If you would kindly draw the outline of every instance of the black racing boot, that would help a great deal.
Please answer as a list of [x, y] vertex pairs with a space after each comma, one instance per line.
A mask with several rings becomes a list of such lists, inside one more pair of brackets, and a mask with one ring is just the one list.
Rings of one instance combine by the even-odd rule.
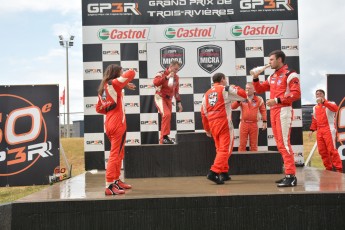
[[167, 135], [163, 137], [162, 143], [165, 144], [174, 144], [174, 143]]
[[286, 177], [280, 179], [275, 181], [275, 183], [279, 183], [283, 182], [283, 181], [285, 178]]
[[223, 172], [219, 174], [221, 175], [220, 176], [222, 180], [222, 181], [226, 181], [231, 180], [231, 178], [227, 172]]
[[207, 176], [207, 180], [208, 179], [216, 183], [217, 184], [224, 184], [224, 182], [220, 176], [220, 174], [216, 173], [211, 170], [210, 171]]
[[296, 179], [295, 175], [287, 174], [289, 175], [286, 175], [282, 182], [278, 183], [277, 187], [293, 187], [297, 185], [297, 177]]

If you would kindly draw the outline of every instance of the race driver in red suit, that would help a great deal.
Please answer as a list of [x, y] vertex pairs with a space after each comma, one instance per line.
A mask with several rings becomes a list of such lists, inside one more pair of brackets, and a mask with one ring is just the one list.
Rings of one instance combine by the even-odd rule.
[[311, 123], [309, 136], [311, 137], [312, 133], [317, 130], [317, 144], [319, 153], [321, 156], [324, 165], [326, 169], [332, 171], [334, 167], [337, 172], [342, 172], [342, 162], [340, 158], [339, 154], [335, 146], [335, 137], [336, 133], [335, 122], [335, 115], [338, 110], [338, 106], [333, 102], [325, 99], [325, 93], [321, 88], [316, 91], [317, 104], [313, 108], [312, 125]]
[[297, 185], [297, 177], [295, 176], [296, 170], [293, 151], [290, 142], [290, 137], [291, 125], [293, 117], [293, 113], [292, 102], [299, 100], [301, 96], [300, 83], [299, 77], [297, 73], [289, 70], [287, 65], [285, 63], [285, 53], [280, 50], [276, 50], [269, 54], [269, 63], [272, 69], [276, 71], [262, 83], [259, 82], [258, 74], [253, 76], [253, 84], [257, 93], [263, 93], [266, 91], [270, 91], [270, 99], [266, 100], [266, 105], [270, 107], [270, 116], [272, 129], [278, 150], [281, 154], [284, 162], [285, 170], [285, 178], [276, 181], [278, 187], [291, 187]]
[[[124, 151], [126, 136], [126, 118], [124, 110], [122, 89], [127, 86], [130, 89], [134, 89], [135, 85], [129, 82], [133, 80], [135, 76], [135, 71], [129, 70], [124, 73], [123, 74], [122, 67], [114, 64], [108, 66], [105, 71], [103, 79], [100, 84], [98, 91], [99, 99], [95, 110], [106, 115], [105, 126], [106, 134], [110, 140], [111, 146], [106, 172], [106, 184], [105, 195], [111, 195], [124, 194], [126, 189], [130, 189], [131, 185], [125, 183], [120, 180], [120, 176], [121, 164], [124, 157]], [[106, 103], [100, 103], [103, 99]]]
[[155, 88], [156, 86], [156, 91], [154, 99], [157, 108], [159, 113], [160, 113], [162, 118], [161, 125], [160, 144], [175, 144], [169, 137], [171, 126], [172, 104], [172, 99], [174, 95], [180, 112], [182, 112], [183, 108], [181, 103], [181, 99], [179, 93], [179, 76], [175, 73], [177, 73], [181, 65], [178, 61], [172, 60], [168, 68], [163, 71], [159, 72], [155, 77], [153, 81]]
[[238, 150], [240, 152], [246, 152], [246, 146], [249, 135], [250, 151], [258, 151], [258, 126], [257, 122], [261, 114], [261, 120], [263, 121], [262, 130], [266, 129], [267, 125], [267, 117], [265, 103], [262, 97], [255, 95], [253, 83], [247, 83], [246, 88], [247, 100], [243, 101], [239, 101], [233, 102], [231, 106], [233, 110], [239, 107], [241, 108], [241, 121], [239, 126], [240, 136], [240, 142]]
[[244, 90], [237, 86], [232, 85], [228, 86], [226, 78], [223, 73], [217, 73], [212, 76], [214, 84], [205, 94], [202, 101], [201, 113], [203, 126], [207, 136], [214, 138], [216, 149], [216, 156], [213, 164], [207, 176], [208, 179], [218, 184], [225, 184], [223, 182], [231, 179], [228, 173], [229, 169], [228, 161], [233, 149], [234, 137], [234, 131], [231, 116], [231, 101], [241, 101], [246, 100], [247, 96]]

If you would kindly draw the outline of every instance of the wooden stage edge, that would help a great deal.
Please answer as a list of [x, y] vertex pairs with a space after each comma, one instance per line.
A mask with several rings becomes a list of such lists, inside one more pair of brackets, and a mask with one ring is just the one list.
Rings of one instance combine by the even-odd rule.
[[344, 229], [345, 223], [345, 175], [340, 173], [326, 171], [308, 167], [297, 168], [298, 186], [279, 189], [273, 181], [281, 178], [283, 174], [233, 175], [231, 180], [222, 185], [216, 185], [212, 182], [207, 180], [206, 176], [127, 179], [126, 182], [132, 184], [133, 189], [127, 191], [125, 195], [111, 196], [104, 196], [104, 171], [91, 171], [51, 186], [41, 191], [11, 203], [0, 205], [0, 230], [15, 229], [135, 229]]

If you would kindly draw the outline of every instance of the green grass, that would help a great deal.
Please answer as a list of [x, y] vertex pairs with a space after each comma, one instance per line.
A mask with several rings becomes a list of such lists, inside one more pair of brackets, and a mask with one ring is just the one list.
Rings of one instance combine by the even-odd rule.
[[[85, 172], [84, 168], [84, 149], [83, 138], [62, 138], [61, 141], [63, 147], [67, 158], [69, 163], [73, 165], [72, 176], [75, 176]], [[50, 185], [45, 185], [41, 186], [31, 186], [9, 187], [0, 187], [0, 204], [3, 203], [11, 202], [31, 194], [41, 190]], [[303, 132], [304, 146], [304, 155], [305, 159], [308, 157], [309, 153], [313, 146], [315, 142], [315, 132], [310, 140], [308, 136], [308, 132]], [[313, 156], [311, 166], [318, 168], [324, 168], [320, 156], [316, 150]], [[64, 162], [61, 156], [61, 167], [64, 167]]]

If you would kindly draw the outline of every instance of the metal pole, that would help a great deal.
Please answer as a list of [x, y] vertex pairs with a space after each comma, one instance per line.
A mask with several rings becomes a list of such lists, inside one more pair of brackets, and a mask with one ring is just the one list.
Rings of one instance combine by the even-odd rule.
[[67, 86], [67, 116], [67, 138], [71, 137], [70, 136], [70, 129], [69, 124], [70, 126], [70, 121], [69, 104], [69, 74], [68, 57], [68, 41], [66, 41], [66, 70], [67, 82], [66, 86]]
[[310, 152], [308, 157], [305, 162], [305, 165], [310, 166], [311, 160], [312, 157], [317, 147], [317, 143], [316, 141], [311, 151]]

